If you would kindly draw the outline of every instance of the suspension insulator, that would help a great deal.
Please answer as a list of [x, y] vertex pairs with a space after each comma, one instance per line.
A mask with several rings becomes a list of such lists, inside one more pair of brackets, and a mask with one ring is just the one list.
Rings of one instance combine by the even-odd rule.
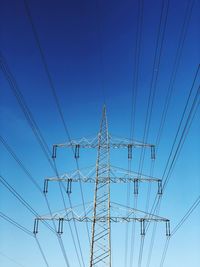
[[78, 143], [75, 147], [75, 155], [74, 155], [76, 160], [77, 159], [81, 156], [80, 155], [79, 152], [80, 154], [79, 150], [80, 152], [80, 146]]
[[134, 195], [138, 195], [138, 179], [134, 179]]
[[48, 179], [45, 179], [44, 183], [44, 187], [43, 192], [44, 194], [48, 193]]
[[145, 234], [145, 219], [143, 219], [140, 221], [141, 225], [141, 235], [144, 236]]
[[151, 159], [154, 160], [155, 160], [155, 146], [153, 144], [151, 147]]
[[158, 180], [158, 195], [162, 195], [163, 190], [162, 187], [162, 180]]
[[171, 236], [170, 226], [170, 222], [168, 219], [166, 222], [166, 236], [169, 236], [167, 237]]
[[57, 233], [60, 234], [64, 233], [63, 232], [63, 223], [64, 219], [63, 218], [59, 218], [58, 229]]
[[132, 149], [133, 145], [132, 144], [128, 144], [128, 159], [132, 159]]
[[72, 192], [72, 180], [70, 177], [67, 181], [67, 191], [66, 189], [67, 194], [71, 194]]
[[53, 145], [52, 158], [55, 159], [56, 158], [57, 146], [58, 145]]
[[39, 220], [36, 218], [34, 221], [34, 225], [33, 234], [35, 234], [35, 236], [38, 232], [38, 226]]

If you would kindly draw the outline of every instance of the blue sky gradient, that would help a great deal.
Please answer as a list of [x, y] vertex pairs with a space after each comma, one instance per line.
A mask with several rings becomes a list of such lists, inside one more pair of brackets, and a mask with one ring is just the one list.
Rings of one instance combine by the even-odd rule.
[[[127, 0], [67, 1], [63, 0], [55, 1], [37, 1], [29, 0], [28, 2], [36, 29], [66, 122], [71, 138], [75, 139], [84, 136], [95, 136], [99, 129], [103, 104], [106, 103], [109, 127], [109, 132], [116, 136], [130, 138], [133, 81], [139, 1]], [[185, 13], [188, 9], [188, 3], [194, 3], [174, 83], [172, 96], [155, 162], [154, 176], [162, 178], [167, 161], [192, 83], [200, 60], [199, 1], [191, 1], [181, 0], [169, 1], [169, 8], [159, 70], [153, 68], [157, 34], [162, 4], [161, 0], [149, 1], [145, 0], [143, 19], [136, 108], [134, 139], [142, 141], [144, 130], [152, 72], [159, 71], [147, 142], [155, 144], [164, 104], [172, 73]], [[23, 0], [0, 0], [0, 50], [8, 65], [50, 149], [54, 143], [61, 143], [68, 140], [62, 124], [25, 8]], [[198, 109], [163, 196], [160, 215], [171, 220], [172, 228], [176, 225], [200, 193], [200, 160], [199, 156], [200, 146], [199, 136], [200, 128]], [[1, 126], [0, 135], [4, 137], [20, 159], [42, 188], [45, 177], [55, 175], [32, 132], [2, 71], [0, 71], [0, 118]], [[27, 266], [25, 267], [45, 266], [35, 240], [0, 218], [0, 253], [0, 265], [4, 267]], [[199, 243], [200, 239], [200, 231], [199, 227], [200, 213], [198, 208], [171, 240], [164, 267], [200, 267]], [[41, 215], [49, 213], [43, 196], [39, 193], [1, 143], [1, 168], [0, 173], [31, 206]], [[34, 218], [0, 183], [0, 210], [32, 231]], [[41, 224], [38, 236], [51, 267], [63, 267], [65, 264], [56, 237]], [[125, 243], [125, 224], [112, 227], [112, 249], [113, 267], [124, 267]], [[150, 267], [159, 267], [166, 237], [164, 226], [158, 225], [154, 248]], [[61, 150], [57, 160], [59, 174], [75, 169], [76, 165], [71, 150]], [[78, 267], [78, 263], [67, 223], [66, 222], [63, 240], [71, 267]], [[57, 185], [51, 183], [48, 198], [53, 211], [64, 209]], [[89, 250], [85, 225], [77, 225], [85, 262], [88, 267]], [[111, 152], [112, 164], [127, 168], [127, 150], [115, 151]], [[79, 163], [81, 169], [95, 164], [96, 151], [82, 151]], [[126, 204], [126, 187], [122, 185], [113, 185], [111, 193], [114, 200]], [[143, 185], [139, 194], [138, 208], [145, 210], [147, 186]], [[140, 236], [140, 229], [137, 225], [133, 267], [137, 265]], [[72, 196], [73, 206], [81, 203], [80, 187], [74, 184]], [[146, 266], [148, 251], [152, 230], [152, 225], [145, 242], [142, 266]], [[83, 185], [86, 201], [93, 201], [93, 185]], [[132, 170], [138, 171], [140, 153], [136, 150], [132, 163]], [[150, 164], [150, 157], [147, 151], [143, 172], [149, 176]], [[150, 206], [153, 202], [156, 189], [152, 187]], [[200, 79], [199, 74], [193, 89], [197, 91]], [[10, 257], [22, 265], [15, 263], [3, 255]], [[130, 243], [129, 239], [128, 262], [130, 258]], [[131, 225], [128, 230], [131, 236]], [[133, 193], [131, 199], [133, 205]]]

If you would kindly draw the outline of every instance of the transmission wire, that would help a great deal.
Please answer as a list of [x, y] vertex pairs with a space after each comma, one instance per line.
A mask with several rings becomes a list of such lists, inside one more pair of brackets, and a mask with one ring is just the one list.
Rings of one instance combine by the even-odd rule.
[[[130, 139], [131, 141], [134, 137], [135, 120], [136, 114], [137, 94], [138, 89], [139, 69], [140, 65], [141, 49], [142, 36], [143, 22], [144, 2], [143, 0], [139, 0], [138, 3], [137, 24], [136, 39], [134, 57], [134, 64], [133, 83], [132, 87], [131, 106], [131, 118], [130, 135]], [[134, 252], [135, 238], [135, 221], [133, 221], [132, 224], [131, 242], [130, 253], [130, 263], [132, 267], [132, 265]], [[125, 267], [127, 266], [127, 256], [128, 236], [128, 224], [126, 227], [125, 253]], [[134, 208], [137, 208], [137, 197], [138, 196], [134, 195]], [[130, 172], [131, 170], [131, 162], [130, 164]], [[130, 191], [129, 193], [127, 189], [127, 192], [130, 196]], [[128, 197], [127, 195], [127, 199], [128, 201]]]
[[36, 241], [40, 251], [43, 259], [47, 267], [49, 267], [49, 265], [47, 259], [41, 246], [37, 238], [36, 239], [36, 235], [35, 237], [32, 232], [25, 227], [20, 224], [8, 216], [4, 214], [4, 213], [0, 211], [0, 217], [8, 222], [28, 235], [35, 238]]
[[[200, 87], [199, 87], [196, 93], [191, 107], [184, 126], [180, 139], [172, 160], [166, 177], [164, 181], [163, 192], [165, 188], [166, 187], [172, 172], [175, 166], [177, 160], [179, 156], [191, 126], [198, 109], [200, 104], [200, 99], [198, 99], [198, 98], [200, 91]], [[181, 128], [186, 112], [187, 108], [189, 104], [190, 100], [192, 94], [199, 70], [199, 65], [196, 74], [194, 80], [188, 96], [182, 116], [180, 122], [175, 139], [176, 139]], [[158, 202], [158, 200], [156, 203], [156, 198], [152, 207], [152, 210], [157, 208]], [[164, 251], [162, 259], [161, 264], [163, 264], [166, 254]], [[168, 247], [168, 245], [165, 245], [167, 246], [166, 251]], [[174, 145], [173, 148], [174, 150]], [[170, 155], [172, 154], [171, 152]]]
[[[28, 16], [29, 22], [30, 22], [34, 37], [39, 51], [45, 71], [47, 75], [51, 90], [57, 107], [62, 123], [64, 127], [65, 132], [67, 137], [71, 144], [71, 138], [69, 132], [63, 113], [56, 90], [53, 80], [51, 76], [45, 56], [40, 42], [38, 33], [34, 24], [30, 9], [29, 5], [27, 0], [24, 0], [24, 4], [27, 16]], [[86, 215], [85, 203], [82, 186], [81, 179], [79, 182], [81, 194], [82, 201], [83, 203], [84, 212]], [[90, 237], [89, 233], [88, 222], [86, 222], [86, 225], [89, 243], [90, 245]], [[75, 157], [75, 159], [78, 171], [79, 169], [79, 164], [77, 159]], [[75, 155], [75, 153], [73, 147], [71, 147], [74, 157]]]
[[169, 86], [168, 87], [165, 101], [161, 117], [161, 120], [158, 132], [156, 139], [156, 146], [158, 147], [159, 144], [161, 139], [162, 134], [166, 119], [169, 107], [171, 100], [172, 94], [174, 90], [174, 84], [176, 79], [181, 57], [182, 56], [182, 52], [186, 37], [190, 21], [195, 0], [191, 0], [193, 1], [188, 1], [188, 4], [185, 12], [184, 19], [182, 26], [181, 31], [178, 42], [178, 46], [176, 52], [175, 59], [173, 64], [172, 71], [170, 78]]
[[[162, 180], [164, 180], [164, 187], [166, 187], [166, 183], [167, 184], [171, 174], [171, 171], [173, 167], [174, 166], [181, 147], [183, 146], [185, 139], [193, 121], [198, 108], [198, 98], [200, 91], [200, 89], [198, 88], [194, 97], [193, 102], [188, 115], [184, 126], [181, 135], [181, 139], [180, 137], [179, 142], [175, 152], [174, 155], [173, 159], [167, 173], [167, 168], [169, 164], [170, 160], [170, 158], [172, 155], [175, 148], [175, 140], [177, 140], [180, 131], [184, 120], [186, 115], [186, 112], [188, 108], [193, 93], [200, 68], [199, 64], [195, 74], [194, 79], [191, 86], [182, 115], [179, 124], [174, 140], [169, 156], [167, 162], [164, 172], [162, 176]], [[153, 212], [154, 207], [156, 204], [156, 198], [152, 207], [151, 212]], [[166, 173], [166, 179], [164, 176]], [[193, 116], [192, 114], [193, 111]]]
[[12, 219], [8, 216], [2, 212], [0, 210], [0, 217], [2, 218], [14, 226], [21, 230], [25, 233], [32, 237], [33, 237], [33, 234], [30, 230], [18, 223], [14, 220]]
[[[34, 119], [32, 114], [29, 109], [19, 88], [18, 87], [14, 77], [9, 69], [7, 64], [5, 60], [1, 54], [0, 53], [1, 59], [1, 67], [8, 81], [13, 92], [16, 97], [19, 104], [33, 132], [43, 151], [51, 167], [58, 177], [58, 173], [53, 164], [50, 157], [49, 158], [50, 151], [43, 137], [39, 128]], [[8, 144], [5, 144], [5, 141], [4, 145], [18, 163], [22, 168], [23, 170], [29, 177], [39, 190], [41, 194], [43, 192], [42, 191], [38, 184], [35, 181], [30, 174], [17, 158], [15, 154], [9, 148]], [[0, 141], [3, 142], [1, 137]], [[47, 199], [45, 196], [45, 200], [47, 201]], [[79, 258], [78, 254], [76, 258]], [[59, 244], [60, 242], [60, 237], [59, 239]], [[76, 246], [75, 243], [74, 246]]]
[[[152, 76], [151, 75], [150, 88], [148, 97], [147, 112], [146, 110], [145, 124], [143, 138], [143, 143], [146, 143], [148, 138], [151, 121], [154, 102], [157, 88], [157, 84], [160, 67], [162, 53], [165, 34], [167, 23], [169, 7], [169, 0], [163, 0], [162, 3], [161, 13], [160, 15], [159, 24], [156, 42], [156, 47], [154, 56]], [[143, 167], [145, 155], [145, 148], [142, 148], [139, 165], [139, 171], [140, 175], [141, 175]]]
[[142, 34], [143, 22], [143, 18], [144, 0], [139, 0], [138, 3], [137, 25], [136, 38], [135, 48], [134, 57], [134, 69], [133, 78], [131, 102], [131, 121], [130, 134], [130, 138], [133, 139], [134, 134], [135, 122], [136, 108], [138, 87], [139, 71], [140, 64], [141, 50]]
[[143, 251], [144, 247], [145, 235], [142, 235], [141, 238], [140, 248], [139, 253], [138, 263], [138, 267], [141, 267], [142, 263]]
[[47, 267], [49, 267], [49, 265], [46, 257], [40, 243], [37, 237], [36, 238], [36, 234], [35, 237], [34, 237], [39, 249], [45, 263]]
[[[158, 223], [154, 222], [152, 234], [150, 243], [149, 250], [148, 254], [146, 267], [149, 267], [151, 262], [152, 252], [154, 247], [155, 237], [157, 228], [157, 224]], [[161, 200], [161, 196], [159, 196], [159, 200], [155, 215], [158, 215], [160, 210]], [[147, 227], [146, 231], [148, 229]]]
[[[74, 219], [73, 222], [74, 226], [77, 239], [78, 245], [80, 251], [82, 263], [84, 267], [85, 267], [85, 263], [84, 262], [82, 250], [78, 234], [77, 225], [76, 227], [76, 222]], [[62, 181], [59, 180], [59, 184], [58, 182], [60, 192], [61, 194], [62, 200], [64, 207], [65, 210], [67, 210], [67, 208], [64, 196], [62, 189], [63, 188], [64, 189], [65, 189]], [[80, 267], [81, 265], [80, 258], [78, 254], [77, 248], [75, 243], [74, 242], [76, 253], [77, 253], [77, 257], [79, 262]], [[56, 172], [57, 177], [59, 178], [59, 176], [55, 160], [54, 158], [53, 160]], [[67, 194], [68, 196], [71, 210], [73, 209], [71, 200], [70, 195], [71, 194]], [[70, 231], [72, 235], [73, 240], [75, 241], [70, 223], [70, 221], [68, 221], [68, 226], [69, 224]], [[62, 188], [61, 187], [62, 185]]]
[[[128, 240], [129, 234], [129, 227], [128, 229], [129, 224], [127, 222], [125, 230], [125, 261], [124, 266], [127, 266], [127, 262], [128, 248], [128, 244], [129, 238]], [[127, 205], [125, 206], [130, 206], [130, 183], [127, 183], [127, 196], [126, 203]], [[130, 178], [131, 166], [131, 159], [128, 159], [128, 172]], [[127, 215], [125, 216], [128, 216], [128, 212], [127, 210]]]
[[[166, 186], [171, 176], [172, 171], [174, 168], [181, 151], [184, 144], [186, 138], [191, 127], [193, 121], [197, 112], [200, 102], [200, 99], [198, 103], [196, 98], [193, 102], [197, 103], [196, 106], [192, 106], [185, 125], [183, 130], [177, 147], [172, 160], [166, 177], [164, 181], [164, 185], [163, 190], [163, 192]], [[156, 197], [152, 206], [151, 212], [152, 214], [154, 209], [155, 210], [158, 204], [157, 199], [157, 197]], [[200, 91], [200, 86], [198, 89], [198, 95]], [[195, 110], [194, 111], [192, 115], [191, 110]]]
[[189, 217], [198, 206], [199, 206], [200, 202], [200, 195], [199, 195], [196, 200], [195, 200], [191, 206], [182, 218], [173, 229], [171, 233], [171, 236], [173, 236], [182, 226]]
[[[35, 180], [31, 175], [29, 171], [27, 169], [19, 159], [11, 148], [4, 139], [0, 136], [0, 140], [4, 146], [5, 146], [7, 150], [15, 160], [25, 173], [28, 177], [34, 184], [41, 194], [43, 195], [43, 193], [41, 189], [37, 186], [37, 182]], [[64, 258], [67, 259], [66, 255], [65, 250], [63, 250], [62, 245], [61, 249], [63, 253]], [[50, 212], [51, 214], [51, 210], [47, 199], [45, 195], [45, 199]], [[55, 232], [57, 236], [58, 236], [56, 232], [56, 227], [54, 222], [53, 220], [54, 228]], [[58, 239], [60, 246], [62, 241], [59, 237]], [[68, 267], [69, 267], [68, 260], [66, 261]], [[42, 222], [46, 225], [48, 225], [48, 223], [44, 222]], [[49, 229], [52, 227], [48, 226]]]
[[164, 267], [163, 266], [166, 256], [169, 245], [170, 237], [167, 237], [166, 240], [163, 252], [160, 264], [160, 267]]
[[[41, 216], [30, 206], [30, 205], [27, 201], [23, 199], [21, 195], [10, 185], [2, 175], [0, 175], [0, 181], [4, 186], [5, 187], [11, 192], [11, 194], [15, 196], [15, 198], [17, 198], [19, 202], [29, 210], [34, 216], [39, 217]], [[46, 222], [44, 222], [44, 225], [50, 229], [48, 230], [51, 230], [54, 234], [55, 232], [51, 226]]]
[[[158, 30], [156, 43], [156, 47], [154, 57], [152, 76], [151, 78], [149, 94], [148, 101], [148, 105], [146, 114], [145, 125], [144, 133], [143, 138], [143, 143], [147, 142], [152, 114], [154, 101], [156, 92], [158, 76], [159, 72], [161, 58], [163, 47], [164, 39], [166, 28], [168, 16], [169, 6], [169, 1], [162, 0], [162, 4], [161, 11]], [[141, 177], [144, 162], [145, 154], [145, 150], [146, 149], [142, 148], [139, 165], [139, 169], [138, 172]], [[148, 212], [149, 207], [149, 203], [151, 191], [151, 183], [149, 183], [148, 188], [146, 203], [146, 212]], [[138, 267], [140, 265], [142, 261], [143, 252], [143, 246], [140, 250]], [[154, 176], [153, 175], [154, 166], [155, 162], [156, 161], [152, 160], [150, 172], [150, 177]], [[143, 245], [144, 247], [144, 239], [143, 241]]]
[[[29, 171], [27, 169], [19, 159], [11, 148], [3, 138], [1, 136], [0, 140], [6, 148], [7, 150], [12, 156], [25, 173], [28, 177], [34, 184], [41, 194], [43, 195], [43, 193], [41, 189], [37, 186], [37, 182], [35, 180], [31, 175]], [[19, 199], [22, 204], [23, 202], [23, 205], [26, 205], [26, 201], [25, 201], [21, 198], [18, 196], [17, 192], [13, 190], [13, 188], [9, 186], [8, 189], [16, 196], [14, 197], [18, 197], [18, 201]], [[66, 254], [64, 249], [63, 251], [63, 246], [61, 246], [62, 244], [61, 245], [62, 240], [59, 238], [58, 238], [59, 244], [60, 244], [63, 255], [65, 259], [67, 259]], [[45, 194], [45, 200], [48, 207], [50, 213], [52, 214], [49, 203]], [[51, 227], [49, 226], [47, 222], [45, 222], [41, 221], [52, 231], [53, 231]], [[54, 232], [57, 236], [58, 237], [58, 235], [56, 231], [56, 227], [54, 221], [53, 222], [54, 228]], [[69, 267], [68, 261], [68, 259], [66, 263], [68, 267]], [[30, 211], [31, 209], [27, 204], [27, 208], [28, 207]], [[6, 184], [7, 183], [3, 184], [6, 185]], [[8, 182], [7, 185], [8, 187]]]
[[16, 259], [11, 258], [3, 253], [1, 251], [0, 254], [2, 256], [10, 261], [11, 261], [18, 265], [18, 266], [25, 267], [25, 266], [15, 260]]
[[[185, 222], [190, 216], [197, 207], [199, 206], [200, 202], [200, 194], [197, 198], [185, 214], [175, 227], [173, 229], [171, 233], [171, 238], [173, 237], [176, 232], [180, 229]], [[162, 267], [164, 264], [166, 257], [169, 245], [168, 243], [166, 246], [165, 244], [165, 247], [163, 255], [161, 260], [160, 267]]]

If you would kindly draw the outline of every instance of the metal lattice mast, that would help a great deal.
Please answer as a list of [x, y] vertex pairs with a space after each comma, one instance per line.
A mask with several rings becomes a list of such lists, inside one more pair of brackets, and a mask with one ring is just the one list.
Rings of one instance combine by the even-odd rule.
[[[103, 109], [103, 114], [101, 122], [100, 129], [98, 136], [98, 147], [96, 167], [96, 179], [95, 183], [94, 204], [93, 216], [92, 229], [92, 238], [90, 260], [90, 267], [100, 266], [107, 266], [111, 267], [111, 248], [110, 209], [110, 151], [109, 140], [107, 119], [106, 114], [106, 110], [105, 105]], [[108, 219], [102, 222], [96, 219], [100, 217], [104, 217]]]

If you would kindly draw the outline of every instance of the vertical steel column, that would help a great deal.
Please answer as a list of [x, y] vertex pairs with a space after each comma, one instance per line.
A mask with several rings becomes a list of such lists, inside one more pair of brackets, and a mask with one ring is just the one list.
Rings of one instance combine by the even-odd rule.
[[[106, 110], [105, 105], [103, 109], [103, 114], [101, 122], [100, 129], [98, 137], [98, 149], [96, 167], [96, 179], [95, 183], [94, 204], [93, 216], [92, 231], [92, 239], [90, 261], [90, 267], [111, 267], [111, 243], [110, 207], [110, 149], [109, 140], [107, 119], [106, 114]], [[103, 219], [100, 221], [96, 220], [100, 217]]]

